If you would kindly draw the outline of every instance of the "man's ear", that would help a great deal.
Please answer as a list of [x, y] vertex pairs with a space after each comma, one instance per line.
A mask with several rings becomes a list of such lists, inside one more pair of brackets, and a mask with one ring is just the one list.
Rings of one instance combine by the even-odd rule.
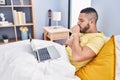
[[90, 19], [90, 24], [95, 24], [95, 20], [94, 19]]

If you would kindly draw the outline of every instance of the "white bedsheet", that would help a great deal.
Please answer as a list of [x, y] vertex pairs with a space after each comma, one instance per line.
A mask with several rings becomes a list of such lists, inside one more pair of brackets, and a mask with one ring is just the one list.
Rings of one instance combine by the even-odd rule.
[[25, 41], [21, 41], [7, 44], [3, 45], [0, 45], [0, 80], [80, 80], [77, 76], [73, 75], [75, 74], [75, 69], [69, 62], [64, 46], [62, 46], [56, 43], [40, 40], [34, 40], [35, 45], [41, 47], [47, 46], [50, 45], [55, 45], [55, 46], [58, 50], [60, 52], [61, 58], [53, 60], [50, 60], [43, 62], [38, 63], [35, 57], [33, 56], [29, 41], [27, 40], [23, 40]]

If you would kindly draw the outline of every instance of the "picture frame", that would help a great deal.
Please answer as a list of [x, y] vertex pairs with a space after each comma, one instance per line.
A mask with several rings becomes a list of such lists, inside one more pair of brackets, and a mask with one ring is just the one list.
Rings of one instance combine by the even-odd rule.
[[5, 5], [6, 4], [6, 0], [0, 0], [0, 5]]

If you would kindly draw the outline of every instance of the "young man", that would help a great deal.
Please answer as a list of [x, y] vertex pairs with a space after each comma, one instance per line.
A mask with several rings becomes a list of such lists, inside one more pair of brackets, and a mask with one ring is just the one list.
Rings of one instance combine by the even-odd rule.
[[94, 9], [90, 7], [88, 8], [86, 8], [82, 10], [81, 11], [78, 18], [78, 22], [77, 25], [74, 26], [71, 30], [72, 34], [70, 38], [71, 39], [68, 39], [65, 43], [66, 47], [67, 45], [66, 49], [68, 53], [70, 60], [71, 63], [75, 66], [76, 70], [76, 71], [85, 65], [98, 54], [99, 51], [102, 47], [106, 41], [106, 39], [105, 35], [101, 32], [98, 31], [97, 28], [96, 24], [98, 19], [98, 15], [95, 9]]

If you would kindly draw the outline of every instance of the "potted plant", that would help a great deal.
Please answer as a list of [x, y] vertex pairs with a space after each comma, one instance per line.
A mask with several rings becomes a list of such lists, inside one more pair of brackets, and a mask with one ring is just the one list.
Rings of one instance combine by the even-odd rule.
[[8, 43], [8, 35], [4, 34], [2, 36], [4, 43]]

